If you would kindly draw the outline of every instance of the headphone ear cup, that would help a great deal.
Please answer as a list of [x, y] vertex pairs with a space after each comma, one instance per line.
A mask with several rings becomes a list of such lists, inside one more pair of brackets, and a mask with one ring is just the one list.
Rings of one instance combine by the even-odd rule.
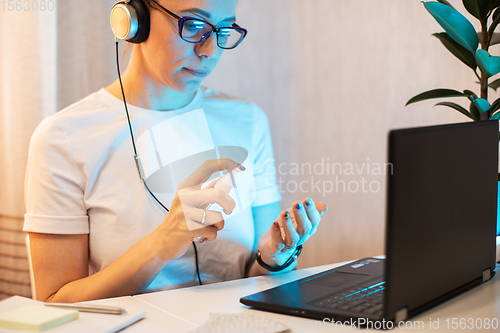
[[133, 43], [142, 43], [148, 38], [150, 29], [150, 19], [149, 10], [143, 0], [132, 0], [130, 1], [119, 1], [113, 6], [110, 17], [110, 24], [115, 37]]
[[138, 25], [137, 32], [134, 37], [126, 41], [133, 43], [137, 43], [136, 44], [144, 42], [148, 38], [150, 30], [150, 14], [149, 10], [147, 6], [143, 0], [131, 0], [129, 4], [133, 7], [136, 12]]

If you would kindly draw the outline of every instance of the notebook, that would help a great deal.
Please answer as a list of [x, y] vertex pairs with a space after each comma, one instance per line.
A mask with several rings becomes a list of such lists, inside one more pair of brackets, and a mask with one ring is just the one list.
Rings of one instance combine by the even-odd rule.
[[352, 320], [360, 326], [368, 322], [401, 322], [490, 279], [494, 275], [496, 251], [497, 191], [499, 129], [497, 120], [415, 128], [390, 131], [388, 138], [388, 159], [386, 213], [385, 259], [367, 258], [255, 294], [241, 298], [240, 302], [258, 309], [316, 319], [327, 319], [337, 321]]
[[72, 310], [52, 308], [31, 304], [11, 310], [6, 312], [0, 313], [0, 327], [19, 330], [42, 331], [55, 327], [78, 318], [78, 310]]
[[[79, 312], [77, 318], [54, 327], [48, 328], [45, 332], [56, 333], [64, 333], [68, 332], [75, 333], [85, 332], [98, 333], [108, 333], [117, 332], [133, 324], [146, 316], [146, 312], [139, 310], [132, 310], [123, 315], [101, 314], [97, 313]], [[21, 321], [24, 324], [33, 320], [35, 316], [43, 312], [55, 310], [68, 312], [68, 310], [62, 310], [54, 308], [48, 308], [42, 302], [19, 296], [14, 296], [7, 299], [0, 301], [0, 316], [11, 313], [13, 311], [27, 310], [26, 315]], [[32, 331], [32, 327], [15, 326], [1, 326], [0, 332], [5, 333], [10, 332], [15, 333], [28, 332]], [[94, 301], [91, 303], [99, 303], [106, 300]], [[113, 303], [103, 303], [109, 305], [113, 305]], [[130, 296], [122, 298], [133, 298]], [[70, 309], [70, 313], [75, 312]], [[13, 319], [11, 314], [9, 319]], [[88, 301], [83, 304], [88, 304]]]

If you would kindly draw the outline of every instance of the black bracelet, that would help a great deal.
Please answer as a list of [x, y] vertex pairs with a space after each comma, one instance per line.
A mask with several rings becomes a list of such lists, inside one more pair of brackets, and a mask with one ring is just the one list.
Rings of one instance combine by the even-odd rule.
[[302, 245], [298, 245], [300, 246], [297, 246], [294, 252], [290, 257], [283, 265], [279, 266], [271, 266], [266, 264], [262, 259], [260, 250], [257, 250], [256, 255], [256, 259], [260, 266], [261, 266], [267, 270], [272, 272], [276, 272], [284, 270], [292, 264], [300, 254], [302, 250]]

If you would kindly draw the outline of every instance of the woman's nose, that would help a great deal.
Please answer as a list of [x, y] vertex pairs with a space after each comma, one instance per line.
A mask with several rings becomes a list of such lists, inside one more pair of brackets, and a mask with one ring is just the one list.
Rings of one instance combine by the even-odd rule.
[[215, 56], [219, 54], [220, 53], [220, 49], [217, 45], [217, 36], [215, 32], [208, 37], [208, 39], [201, 43], [195, 44], [195, 51], [198, 56], [203, 57], [210, 58]]

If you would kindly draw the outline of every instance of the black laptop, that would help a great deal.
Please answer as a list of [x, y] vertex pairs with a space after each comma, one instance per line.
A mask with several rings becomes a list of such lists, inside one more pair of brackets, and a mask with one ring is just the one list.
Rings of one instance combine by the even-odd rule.
[[497, 121], [478, 122], [394, 130], [389, 133], [388, 152], [386, 230], [386, 259], [367, 258], [271, 289], [241, 298], [241, 303], [263, 310], [335, 322], [348, 320], [360, 326], [372, 322], [401, 322], [490, 279], [494, 274], [496, 250], [498, 155], [499, 127]]

